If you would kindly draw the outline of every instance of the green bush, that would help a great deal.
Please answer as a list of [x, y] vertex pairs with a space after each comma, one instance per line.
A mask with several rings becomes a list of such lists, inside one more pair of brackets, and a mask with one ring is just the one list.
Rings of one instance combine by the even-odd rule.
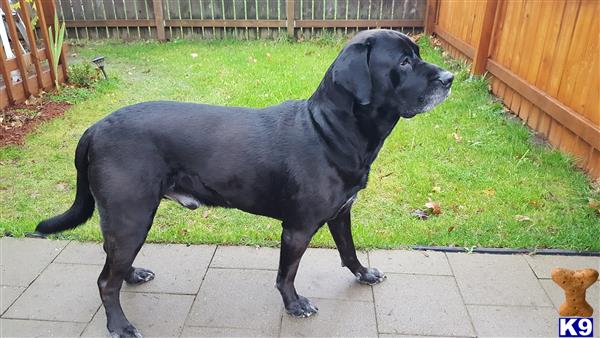
[[74, 85], [78, 87], [89, 88], [99, 79], [99, 75], [97, 69], [89, 63], [78, 63], [69, 66], [68, 71], [68, 79], [69, 83]]

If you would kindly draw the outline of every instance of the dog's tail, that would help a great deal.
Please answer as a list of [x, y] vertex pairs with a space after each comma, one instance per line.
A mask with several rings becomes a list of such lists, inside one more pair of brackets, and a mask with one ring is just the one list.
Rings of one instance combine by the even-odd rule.
[[39, 223], [36, 228], [37, 232], [43, 234], [50, 234], [59, 232], [76, 227], [84, 223], [92, 216], [95, 206], [95, 201], [89, 187], [88, 174], [88, 152], [91, 136], [91, 132], [89, 128], [80, 139], [75, 152], [75, 166], [77, 170], [77, 187], [75, 199], [72, 206], [67, 211], [62, 214], [45, 220]]

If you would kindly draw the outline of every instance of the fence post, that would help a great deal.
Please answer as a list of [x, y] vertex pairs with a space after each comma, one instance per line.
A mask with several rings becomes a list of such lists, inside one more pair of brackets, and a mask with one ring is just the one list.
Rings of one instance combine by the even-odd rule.
[[293, 0], [287, 0], [286, 3], [286, 15], [287, 33], [289, 37], [293, 38], [294, 37], [294, 33], [295, 11], [295, 1]]
[[[9, 103], [14, 103], [14, 98], [12, 90], [13, 89], [12, 84], [12, 79], [7, 68], [6, 59], [3, 51], [0, 51], [0, 73], [2, 74], [2, 78], [4, 82], [8, 98]], [[0, 102], [0, 108], [4, 107], [5, 105], [6, 104]]]
[[22, 51], [19, 38], [16, 29], [16, 27], [10, 6], [8, 0], [0, 0], [5, 17], [6, 23], [8, 27], [8, 31], [10, 38], [11, 45], [15, 55], [23, 86], [24, 91], [24, 95], [27, 100], [32, 93], [31, 89], [29, 86], [27, 68], [23, 55], [23, 51]]
[[42, 0], [35, 0], [36, 7], [38, 15], [39, 25], [42, 36], [42, 39], [44, 43], [44, 49], [49, 66], [52, 83], [53, 86], [58, 76], [55, 72], [53, 67], [51, 66], [53, 61], [53, 57], [50, 48], [47, 20], [48, 16], [45, 6], [42, 4]]
[[153, 5], [155, 20], [155, 25], [157, 33], [157, 38], [160, 42], [165, 40], [165, 29], [163, 11], [163, 0], [153, 0]]
[[471, 73], [474, 75], [480, 75], [484, 73], [486, 69], [487, 62], [492, 34], [495, 22], [496, 11], [498, 4], [498, 0], [486, 0], [486, 4], [483, 17], [480, 37], [475, 46], [475, 52], [471, 68]]
[[31, 60], [33, 61], [36, 72], [36, 77], [38, 85], [38, 93], [43, 90], [43, 82], [42, 78], [43, 74], [38, 56], [38, 49], [36, 43], [34, 31], [31, 22], [28, 5], [25, 0], [19, 0], [20, 7], [23, 21], [25, 25], [30, 47], [30, 52]]
[[[54, 17], [54, 13], [47, 10], [45, 9], [49, 8], [47, 7], [53, 5], [54, 0], [39, 0], [41, 1], [41, 3], [40, 7], [35, 6], [37, 7], [35, 8], [43, 8], [44, 19], [46, 23], [50, 24], [53, 23]], [[52, 4], [49, 3], [52, 2]]]
[[425, 33], [430, 35], [434, 33], [434, 30], [436, 21], [438, 5], [438, 1], [441, 1], [439, 0], [427, 0], [427, 4], [425, 18]]

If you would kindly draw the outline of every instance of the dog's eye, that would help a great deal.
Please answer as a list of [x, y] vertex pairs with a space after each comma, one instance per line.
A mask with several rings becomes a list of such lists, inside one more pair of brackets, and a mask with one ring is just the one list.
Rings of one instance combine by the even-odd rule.
[[406, 57], [402, 60], [401, 65], [404, 66], [410, 63], [410, 59], [407, 57]]

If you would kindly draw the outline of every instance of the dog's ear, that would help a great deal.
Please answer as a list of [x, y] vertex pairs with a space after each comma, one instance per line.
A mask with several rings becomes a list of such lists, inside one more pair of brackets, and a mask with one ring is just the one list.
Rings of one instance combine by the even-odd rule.
[[372, 88], [370, 72], [368, 63], [368, 59], [370, 50], [370, 41], [356, 43], [346, 46], [333, 65], [333, 82], [341, 86], [353, 95], [358, 102], [362, 105], [368, 105], [371, 100], [371, 92]]

